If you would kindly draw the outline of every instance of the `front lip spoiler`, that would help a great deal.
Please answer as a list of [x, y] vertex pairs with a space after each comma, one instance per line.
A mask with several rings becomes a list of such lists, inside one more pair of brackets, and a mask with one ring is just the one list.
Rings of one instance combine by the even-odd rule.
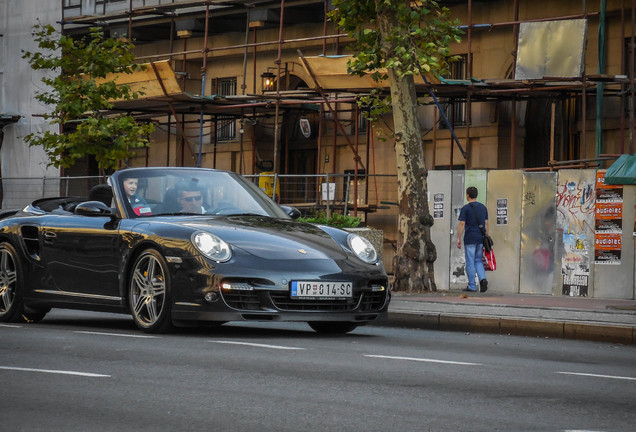
[[388, 317], [388, 312], [385, 310], [378, 312], [351, 313], [307, 312], [295, 312], [273, 313], [269, 311], [238, 312], [226, 311], [218, 312], [195, 310], [186, 310], [181, 309], [172, 311], [173, 320], [194, 321], [223, 321], [227, 322], [232, 321], [244, 321], [288, 322], [300, 322], [319, 321], [367, 323]]

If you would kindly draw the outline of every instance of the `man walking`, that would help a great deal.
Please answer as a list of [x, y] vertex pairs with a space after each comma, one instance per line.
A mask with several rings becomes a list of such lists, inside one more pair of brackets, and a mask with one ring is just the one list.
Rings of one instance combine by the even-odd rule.
[[467, 188], [466, 193], [468, 204], [462, 207], [459, 216], [459, 221], [457, 243], [457, 247], [461, 249], [461, 242], [462, 234], [464, 234], [465, 264], [466, 273], [468, 277], [468, 287], [463, 291], [473, 292], [477, 292], [475, 281], [475, 273], [477, 274], [480, 284], [480, 292], [486, 292], [488, 285], [482, 260], [483, 236], [481, 226], [485, 227], [484, 233], [488, 234], [488, 212], [486, 207], [482, 204], [476, 201], [478, 194], [477, 188], [472, 186]]

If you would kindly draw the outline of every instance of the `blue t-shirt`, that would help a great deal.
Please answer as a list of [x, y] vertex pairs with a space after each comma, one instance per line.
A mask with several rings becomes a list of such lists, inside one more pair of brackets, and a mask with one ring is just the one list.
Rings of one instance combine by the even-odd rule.
[[465, 222], [464, 237], [464, 244], [481, 244], [483, 241], [483, 236], [478, 224], [483, 224], [485, 230], [485, 221], [488, 220], [488, 212], [486, 207], [482, 204], [476, 201], [471, 204], [470, 203], [462, 207], [459, 215], [458, 220]]

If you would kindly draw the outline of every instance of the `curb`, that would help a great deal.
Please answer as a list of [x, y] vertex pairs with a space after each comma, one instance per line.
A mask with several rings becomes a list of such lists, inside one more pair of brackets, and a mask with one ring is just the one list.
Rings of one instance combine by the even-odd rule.
[[388, 317], [375, 322], [370, 325], [382, 327], [396, 327], [416, 329], [484, 333], [521, 336], [543, 337], [627, 344], [636, 344], [636, 326], [619, 324], [613, 325], [561, 320], [537, 320], [525, 318], [467, 316], [435, 313], [411, 313], [389, 312]]

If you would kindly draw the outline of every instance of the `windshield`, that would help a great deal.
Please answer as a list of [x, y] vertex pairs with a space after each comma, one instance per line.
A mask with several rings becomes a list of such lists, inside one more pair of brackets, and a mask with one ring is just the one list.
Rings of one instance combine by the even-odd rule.
[[288, 218], [285, 212], [256, 186], [236, 173], [206, 169], [182, 168], [133, 168], [116, 172], [111, 179], [123, 208], [130, 218], [169, 215], [194, 215], [198, 214], [219, 215], [239, 215], [250, 214], [281, 218]]

